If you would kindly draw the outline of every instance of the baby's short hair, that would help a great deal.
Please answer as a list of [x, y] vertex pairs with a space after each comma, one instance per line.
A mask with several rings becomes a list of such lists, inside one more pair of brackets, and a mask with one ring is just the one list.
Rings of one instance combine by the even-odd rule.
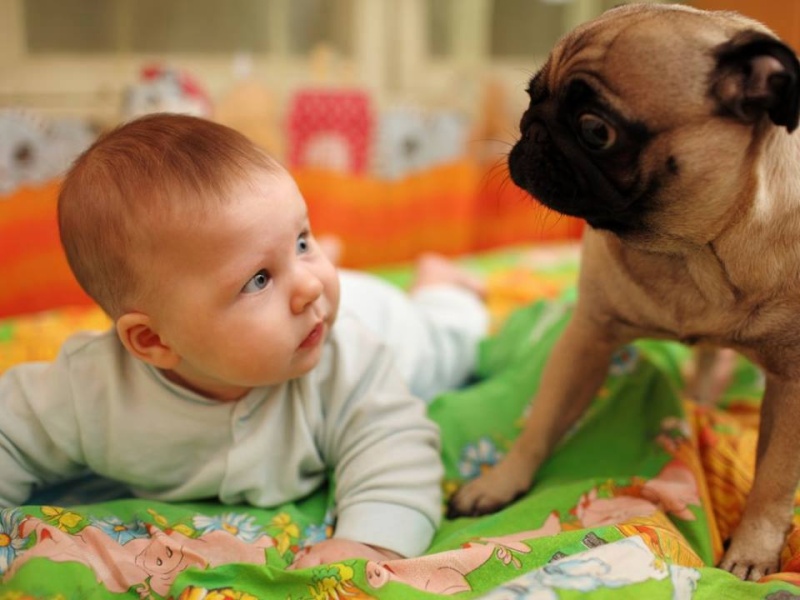
[[82, 288], [114, 319], [134, 308], [130, 305], [142, 291], [141, 281], [132, 258], [143, 243], [153, 243], [146, 235], [152, 226], [177, 215], [183, 220], [200, 216], [213, 204], [228, 201], [234, 186], [260, 172], [281, 172], [282, 167], [246, 137], [231, 128], [200, 118], [175, 114], [153, 114], [128, 122], [103, 135], [75, 161], [65, 178], [58, 199], [58, 217], [61, 240], [71, 269]]

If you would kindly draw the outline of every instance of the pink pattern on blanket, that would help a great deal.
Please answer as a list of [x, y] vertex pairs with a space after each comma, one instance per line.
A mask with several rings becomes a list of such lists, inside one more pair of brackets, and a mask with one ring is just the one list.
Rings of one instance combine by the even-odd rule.
[[532, 549], [522, 541], [558, 534], [562, 528], [557, 512], [552, 512], [540, 528], [499, 537], [483, 538], [464, 544], [461, 549], [432, 554], [415, 558], [376, 562], [370, 560], [366, 565], [366, 576], [368, 584], [375, 589], [381, 588], [390, 581], [399, 581], [417, 589], [442, 595], [449, 595], [472, 590], [467, 578], [469, 574], [482, 566], [494, 556], [504, 565], [518, 569], [522, 566], [514, 553], [528, 554]]
[[21, 536], [27, 537], [36, 532], [37, 542], [15, 559], [4, 578], [9, 579], [31, 558], [43, 557], [56, 562], [74, 561], [85, 565], [93, 570], [98, 581], [111, 592], [122, 593], [134, 586], [141, 597], [149, 597], [151, 591], [164, 597], [177, 575], [190, 566], [205, 568], [231, 563], [265, 564], [267, 560], [265, 549], [275, 545], [271, 537], [263, 535], [250, 544], [225, 531], [214, 530], [194, 539], [174, 530], [163, 531], [151, 525], [146, 525], [149, 537], [135, 538], [122, 544], [114, 540], [100, 528], [90, 525], [75, 534], [69, 534], [35, 517], [28, 517], [19, 526]]

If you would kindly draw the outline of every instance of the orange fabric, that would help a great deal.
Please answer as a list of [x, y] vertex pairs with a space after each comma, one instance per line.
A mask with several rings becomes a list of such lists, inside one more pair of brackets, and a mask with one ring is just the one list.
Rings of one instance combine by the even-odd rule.
[[[336, 235], [343, 243], [342, 267], [366, 268], [408, 261], [427, 250], [453, 256], [507, 245], [579, 238], [583, 223], [547, 211], [513, 185], [505, 171], [486, 173], [474, 162], [465, 160], [436, 167], [397, 181], [347, 175], [307, 168], [293, 172], [307, 201], [315, 233]], [[0, 196], [0, 317], [34, 312], [67, 306], [84, 306], [92, 304], [70, 272], [59, 241], [56, 217], [56, 204], [59, 181], [54, 181], [42, 187], [21, 189], [8, 196]]]
[[[720, 540], [727, 539], [740, 522], [748, 493], [751, 489], [755, 470], [757, 440], [760, 415], [760, 402], [752, 399], [730, 402], [725, 408], [698, 406], [688, 400], [685, 405], [697, 435], [698, 447], [718, 533], [714, 543], [715, 562], [721, 557], [723, 550]], [[800, 585], [800, 489], [795, 496], [795, 513], [792, 527], [781, 553], [780, 571], [762, 578], [761, 582], [776, 580]]]
[[581, 238], [584, 226], [583, 221], [556, 213], [539, 204], [510, 180], [507, 167], [503, 166], [482, 175], [477, 190], [476, 210], [474, 219], [475, 229], [470, 250], [473, 251], [489, 249], [504, 245], [537, 242], [548, 242]]
[[72, 305], [85, 306], [92, 303], [80, 288], [72, 275], [60, 244], [56, 216], [56, 202], [59, 182], [54, 181], [42, 187], [23, 188], [8, 196], [0, 196], [0, 316], [42, 311], [56, 307]]
[[583, 221], [559, 215], [541, 206], [511, 182], [505, 168], [487, 173], [474, 162], [465, 160], [432, 168], [396, 182], [364, 177], [360, 178], [312, 169], [302, 169], [293, 173], [307, 201], [315, 234], [337, 234], [344, 242], [343, 266], [361, 268], [406, 261], [425, 251], [434, 251], [451, 256], [510, 245], [543, 241], [578, 239], [583, 232]]
[[787, 43], [797, 50], [800, 46], [800, 3], [775, 0], [768, 1], [760, 0], [690, 0], [689, 5], [706, 10], [722, 10], [735, 11], [764, 23], [769, 27]]
[[470, 250], [474, 223], [474, 212], [477, 171], [469, 162], [461, 162], [435, 168], [402, 180], [390, 181], [367, 177], [359, 178], [311, 169], [299, 169], [294, 174], [309, 206], [310, 217], [316, 234], [334, 234], [343, 240], [342, 266], [360, 268], [409, 260], [422, 251], [430, 250], [450, 255], [461, 254]]

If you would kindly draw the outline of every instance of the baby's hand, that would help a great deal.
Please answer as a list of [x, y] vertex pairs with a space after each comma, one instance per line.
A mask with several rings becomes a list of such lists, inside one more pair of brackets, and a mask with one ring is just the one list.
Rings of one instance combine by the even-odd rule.
[[381, 561], [398, 559], [404, 557], [392, 551], [349, 540], [333, 538], [323, 541], [301, 550], [296, 554], [294, 562], [289, 566], [287, 570], [306, 568], [329, 563], [337, 562], [345, 559], [360, 558], [376, 561]]

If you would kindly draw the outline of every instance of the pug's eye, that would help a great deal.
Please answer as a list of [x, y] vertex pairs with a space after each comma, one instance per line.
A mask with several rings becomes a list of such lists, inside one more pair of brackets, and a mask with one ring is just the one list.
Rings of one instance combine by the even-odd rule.
[[616, 131], [604, 120], [593, 114], [587, 113], [579, 116], [578, 125], [580, 138], [583, 143], [589, 150], [596, 151], [600, 151], [607, 150], [613, 146], [616, 141]]

